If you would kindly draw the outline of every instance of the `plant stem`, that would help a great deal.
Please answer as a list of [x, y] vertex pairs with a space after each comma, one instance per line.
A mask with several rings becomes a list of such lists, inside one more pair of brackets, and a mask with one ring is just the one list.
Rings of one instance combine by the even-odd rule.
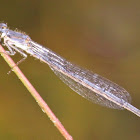
[[9, 55], [7, 55], [3, 47], [0, 44], [0, 49], [1, 55], [11, 68], [15, 73], [17, 76], [28, 90], [34, 98], [43, 111], [43, 112], [47, 114], [50, 119], [54, 124], [54, 126], [58, 127], [57, 128], [64, 137], [64, 138], [68, 140], [72, 140], [73, 139], [71, 135], [69, 135], [69, 134], [61, 123], [54, 114], [46, 103], [42, 98], [40, 95], [35, 89], [29, 81], [24, 75], [18, 67], [14, 62]]

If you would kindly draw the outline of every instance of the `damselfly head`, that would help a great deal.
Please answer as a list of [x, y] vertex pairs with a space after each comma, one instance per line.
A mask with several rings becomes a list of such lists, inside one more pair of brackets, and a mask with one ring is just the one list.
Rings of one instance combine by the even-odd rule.
[[0, 43], [2, 40], [3, 36], [5, 36], [5, 30], [7, 30], [7, 24], [4, 23], [0, 23]]
[[0, 23], [0, 31], [2, 31], [2, 30], [7, 28], [7, 24], [3, 23]]

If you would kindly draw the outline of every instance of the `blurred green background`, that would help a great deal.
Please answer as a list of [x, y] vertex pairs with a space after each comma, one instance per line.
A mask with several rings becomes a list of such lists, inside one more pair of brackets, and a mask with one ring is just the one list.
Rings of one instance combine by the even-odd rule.
[[[119, 1], [105, 1], [91, 0], [87, 1], [75, 0], [68, 1], [64, 0], [4, 0], [0, 0], [0, 20], [7, 23], [12, 30], [16, 28], [27, 33], [33, 40], [49, 48], [68, 60], [99, 74], [117, 83], [126, 89], [132, 95], [132, 104], [140, 109], [140, 23], [140, 2], [135, 0], [130, 2], [125, 0]], [[133, 114], [125, 110], [124, 111], [109, 109], [92, 103], [86, 100], [74, 92], [62, 82], [56, 76], [45, 63], [42, 63], [34, 58], [29, 56], [23, 63], [18, 65], [30, 81], [48, 104], [52, 110], [75, 140], [138, 140], [140, 139], [140, 118]], [[7, 73], [10, 69], [1, 56], [0, 61], [0, 140], [62, 140], [64, 139], [46, 115], [42, 111], [30, 94], [15, 75], [14, 73], [7, 75]], [[17, 63], [22, 57], [17, 53], [13, 58]]]

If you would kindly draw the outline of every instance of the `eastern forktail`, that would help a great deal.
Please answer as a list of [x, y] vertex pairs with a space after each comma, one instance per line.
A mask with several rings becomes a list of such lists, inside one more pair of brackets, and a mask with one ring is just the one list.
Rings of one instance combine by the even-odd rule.
[[73, 90], [83, 97], [87, 99], [92, 102], [111, 108], [118, 109], [124, 109], [124, 108], [132, 112], [138, 116], [140, 117], [140, 110], [136, 108], [130, 104], [131, 100], [130, 94], [123, 88], [107, 79], [103, 77], [88, 70], [84, 69], [69, 62], [49, 49], [44, 47], [41, 45], [33, 41], [32, 40], [29, 36], [23, 33], [21, 33], [17, 31], [10, 30], [5, 23], [0, 23], [0, 40], [2, 41], [3, 45], [7, 47], [8, 49], [7, 54], [12, 55], [13, 55], [17, 52], [18, 52], [25, 58], [27, 57], [27, 53], [42, 61], [48, 64], [49, 66], [59, 78]]

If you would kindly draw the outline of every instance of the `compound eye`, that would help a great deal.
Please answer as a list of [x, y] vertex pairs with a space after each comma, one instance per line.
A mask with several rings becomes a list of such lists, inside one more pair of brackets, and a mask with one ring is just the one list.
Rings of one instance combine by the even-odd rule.
[[2, 25], [2, 29], [5, 29], [7, 27], [3, 26]]

